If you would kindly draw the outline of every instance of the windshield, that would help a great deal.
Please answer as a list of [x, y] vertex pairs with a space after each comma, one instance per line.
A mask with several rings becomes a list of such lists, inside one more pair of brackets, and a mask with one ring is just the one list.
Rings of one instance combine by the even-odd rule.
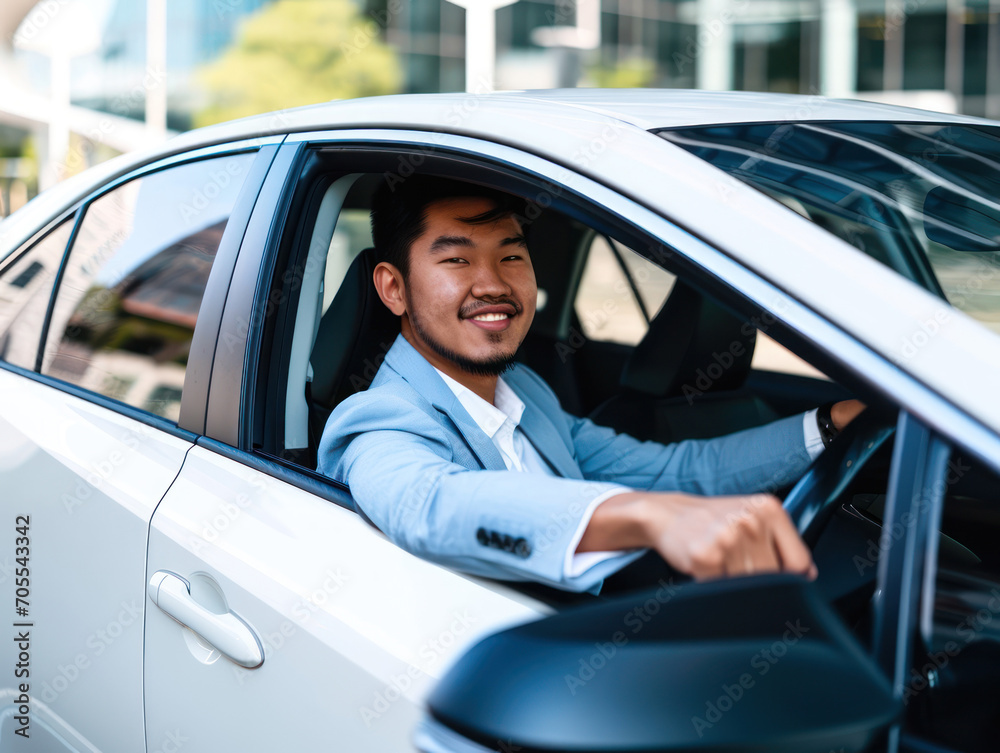
[[751, 185], [930, 290], [1000, 334], [1000, 128], [984, 126], [873, 122], [724, 125], [658, 131], [659, 135]]

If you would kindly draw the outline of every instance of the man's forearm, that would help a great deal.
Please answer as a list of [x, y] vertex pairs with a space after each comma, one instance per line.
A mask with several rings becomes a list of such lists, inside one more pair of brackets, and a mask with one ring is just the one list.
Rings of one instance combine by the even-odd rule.
[[703, 497], [681, 493], [627, 492], [608, 499], [596, 508], [577, 549], [578, 552], [612, 550], [646, 547], [653, 548], [672, 566], [697, 578], [707, 578], [764, 572], [787, 571], [815, 575], [812, 558], [777, 498], [764, 494], [712, 497]]
[[644, 548], [653, 546], [648, 533], [649, 505], [649, 492], [624, 492], [606, 500], [596, 508], [577, 548], [576, 552], [599, 551], [612, 551], [625, 549]]

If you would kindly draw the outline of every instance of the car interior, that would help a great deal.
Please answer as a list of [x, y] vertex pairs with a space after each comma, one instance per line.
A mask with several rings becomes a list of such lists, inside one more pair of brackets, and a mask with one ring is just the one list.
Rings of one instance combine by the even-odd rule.
[[[305, 161], [285, 218], [267, 306], [251, 428], [254, 452], [315, 478], [316, 450], [327, 417], [344, 398], [367, 387], [400, 329], [398, 321], [380, 302], [371, 283], [374, 255], [367, 218], [371, 195], [386, 173], [404, 174], [404, 168], [491, 184], [534, 201], [539, 210], [526, 230], [539, 288], [538, 314], [517, 358], [540, 374], [557, 394], [566, 410], [645, 440], [665, 442], [721, 435], [798, 413], [830, 401], [858, 396], [891, 427], [898, 408], [860, 375], [677, 254], [566, 189], [466, 157], [341, 148], [314, 150]], [[990, 681], [984, 670], [1000, 659], [1000, 551], [994, 543], [1000, 524], [997, 477], [955, 446], [941, 527], [936, 605], [927, 653], [970, 630], [975, 643], [932, 673], [940, 687], [935, 694], [920, 695], [913, 712], [930, 737], [971, 750], [1000, 729], [1000, 705], [992, 703], [993, 715], [975, 714], [965, 706], [972, 694], [986, 692]], [[894, 448], [891, 436], [840, 492], [813, 547], [819, 587], [863, 644], [869, 640], [886, 494]], [[558, 609], [655, 585], [660, 578], [685, 579], [651, 554], [607, 580], [600, 596], [567, 593], [536, 584], [507, 584]], [[931, 707], [944, 718], [969, 718], [965, 728], [936, 729]], [[773, 490], [783, 496], [791, 485]]]

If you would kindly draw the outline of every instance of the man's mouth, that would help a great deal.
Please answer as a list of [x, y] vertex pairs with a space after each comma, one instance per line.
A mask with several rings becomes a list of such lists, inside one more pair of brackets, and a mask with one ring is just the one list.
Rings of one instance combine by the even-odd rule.
[[520, 307], [511, 301], [505, 301], [501, 303], [476, 307], [476, 309], [463, 317], [475, 326], [490, 331], [501, 331], [507, 329], [510, 325], [510, 320], [519, 313]]

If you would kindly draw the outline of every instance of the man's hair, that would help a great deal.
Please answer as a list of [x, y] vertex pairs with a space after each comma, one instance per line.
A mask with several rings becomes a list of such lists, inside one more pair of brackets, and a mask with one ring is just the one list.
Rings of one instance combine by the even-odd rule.
[[522, 199], [499, 190], [454, 179], [422, 175], [414, 175], [404, 180], [384, 181], [374, 193], [371, 212], [372, 235], [377, 262], [388, 262], [398, 269], [406, 280], [408, 276], [410, 246], [426, 230], [426, 208], [434, 202], [454, 198], [484, 198], [493, 201], [493, 208], [474, 216], [458, 218], [472, 226], [490, 223], [514, 215], [521, 223], [525, 224], [526, 202]]

